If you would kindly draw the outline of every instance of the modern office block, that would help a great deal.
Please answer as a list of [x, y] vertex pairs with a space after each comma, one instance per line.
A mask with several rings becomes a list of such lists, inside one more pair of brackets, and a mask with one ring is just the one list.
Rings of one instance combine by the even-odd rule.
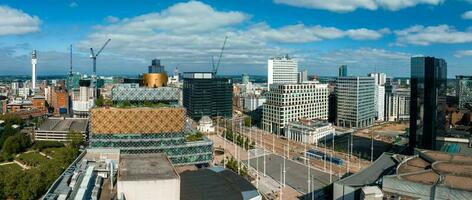
[[446, 96], [447, 68], [447, 64], [445, 60], [432, 57], [413, 57], [411, 60], [411, 90], [410, 113], [410, 122], [409, 145], [411, 152], [414, 148], [429, 149], [436, 149], [436, 138], [439, 134], [444, 133], [446, 124], [446, 117], [445, 113], [446, 105]]
[[363, 128], [372, 125], [375, 119], [375, 111], [374, 107], [375, 93], [375, 79], [371, 77], [355, 77], [352, 76], [348, 77], [338, 77], [336, 88], [335, 90], [337, 95], [337, 125], [349, 128]]
[[232, 106], [233, 102], [232, 97], [233, 88], [231, 80], [224, 78], [215, 77], [213, 73], [207, 72], [199, 73], [196, 72], [184, 73], [183, 94], [183, 105], [187, 110], [187, 114], [193, 119], [197, 121], [204, 115], [212, 117], [217, 116], [222, 116], [228, 118], [232, 117]]
[[384, 121], [384, 115], [385, 107], [384, 109], [385, 103], [385, 89], [386, 75], [383, 73], [372, 73], [368, 74], [369, 77], [373, 77], [375, 80], [375, 91], [374, 102], [376, 114], [376, 120], [379, 121]]
[[459, 99], [459, 108], [462, 109], [472, 109], [472, 76], [468, 76], [458, 75], [456, 77], [457, 83], [456, 92], [457, 96]]
[[341, 65], [338, 70], [338, 77], [346, 77], [348, 73], [347, 70], [347, 65]]
[[286, 56], [280, 57], [270, 58], [268, 61], [268, 84], [283, 83], [297, 83], [298, 75], [298, 62], [287, 55]]
[[275, 84], [271, 85], [270, 91], [265, 95], [267, 99], [265, 104], [263, 106], [263, 117], [262, 121], [263, 129], [272, 133], [279, 135], [283, 134], [287, 123], [299, 120], [300, 118], [328, 120], [328, 97], [329, 93], [327, 84], [308, 83], [298, 84], [287, 84]]
[[303, 71], [298, 72], [298, 83], [302, 83], [308, 81], [308, 72], [307, 70], [303, 70]]
[[392, 93], [386, 93], [385, 98], [385, 121], [399, 121], [408, 120], [410, 116], [410, 89], [408, 88], [395, 88]]

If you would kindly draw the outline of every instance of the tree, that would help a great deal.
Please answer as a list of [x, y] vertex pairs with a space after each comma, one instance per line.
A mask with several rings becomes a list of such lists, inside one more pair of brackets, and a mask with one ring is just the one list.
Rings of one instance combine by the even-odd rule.
[[128, 108], [126, 107], [131, 107], [131, 105], [130, 101], [126, 100], [124, 101], [123, 102], [123, 107]]
[[7, 154], [15, 154], [23, 151], [29, 147], [31, 146], [31, 141], [30, 137], [22, 133], [18, 133], [14, 135], [7, 138], [4, 143], [3, 146], [2, 151]]
[[100, 97], [96, 99], [95, 104], [97, 107], [101, 107], [104, 106], [104, 97], [102, 96], [98, 96]]
[[74, 147], [75, 148], [79, 148], [84, 142], [84, 138], [83, 134], [76, 132], [71, 131], [67, 134], [67, 138], [69, 142], [70, 146]]
[[245, 117], [244, 120], [244, 126], [249, 127], [251, 127], [252, 123], [251, 125], [251, 117]]

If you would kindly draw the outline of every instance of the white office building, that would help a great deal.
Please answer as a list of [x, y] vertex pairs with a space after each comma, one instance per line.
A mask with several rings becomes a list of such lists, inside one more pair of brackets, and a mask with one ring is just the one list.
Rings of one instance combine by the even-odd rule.
[[328, 98], [329, 92], [327, 84], [323, 84], [307, 82], [308, 83], [295, 84], [297, 83], [292, 84], [288, 83], [284, 84], [274, 84], [270, 86], [270, 91], [265, 94], [267, 100], [263, 107], [262, 125], [264, 130], [279, 135], [284, 133], [284, 129], [289, 122], [297, 121], [302, 118], [311, 119], [317, 119], [326, 120], [328, 117]]
[[384, 73], [371, 73], [370, 72], [369, 77], [373, 77], [375, 80], [375, 90], [374, 103], [376, 115], [376, 117], [375, 117], [377, 121], [384, 121], [385, 103], [385, 92], [386, 74]]
[[408, 88], [395, 88], [392, 93], [387, 93], [386, 95], [385, 108], [385, 121], [396, 121], [409, 120], [410, 110], [410, 89]]
[[316, 144], [320, 141], [325, 139], [329, 139], [333, 137], [335, 133], [334, 127], [329, 123], [325, 121], [317, 120], [304, 120], [302, 119], [298, 121], [289, 122], [285, 130], [285, 134], [289, 140], [293, 140], [298, 142], [312, 144]]
[[375, 119], [376, 113], [374, 107], [375, 85], [373, 77], [359, 77], [350, 76], [346, 77], [338, 77], [338, 78], [335, 90], [337, 95], [337, 125], [340, 126], [350, 128], [363, 128], [372, 125]]
[[287, 55], [283, 57], [279, 57], [271, 58], [268, 61], [268, 85], [279, 83], [297, 83], [298, 79], [298, 62]]
[[74, 116], [78, 118], [82, 117], [86, 117], [90, 114], [90, 110], [95, 104], [93, 96], [94, 95], [93, 90], [93, 88], [85, 86], [80, 86], [79, 89], [74, 91], [72, 95], [72, 109]]
[[250, 93], [244, 97], [244, 110], [251, 111], [253, 111], [262, 106], [266, 102], [266, 98], [264, 96], [256, 94]]

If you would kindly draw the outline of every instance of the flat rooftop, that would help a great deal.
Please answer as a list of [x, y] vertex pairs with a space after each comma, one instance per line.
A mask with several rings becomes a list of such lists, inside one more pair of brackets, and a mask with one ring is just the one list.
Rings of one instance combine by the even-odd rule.
[[330, 125], [330, 123], [326, 121], [318, 120], [301, 119], [298, 121], [289, 122], [289, 124], [297, 125], [302, 126], [306, 128], [316, 129], [317, 128], [328, 126]]
[[177, 173], [165, 154], [161, 153], [155, 154], [138, 154], [120, 155], [119, 169], [118, 174], [118, 181], [139, 181], [148, 180], [171, 179], [178, 179], [179, 177]]
[[212, 168], [204, 169], [193, 171], [186, 171], [180, 174], [181, 178], [181, 200], [222, 200], [220, 199], [230, 200], [251, 199], [256, 198], [259, 194], [253, 185], [245, 179], [231, 171], [218, 167], [214, 167]]
[[50, 131], [63, 132], [67, 132], [71, 131], [83, 133], [87, 130], [88, 123], [88, 119], [84, 118], [48, 118], [46, 121], [41, 124], [37, 130], [38, 131]]

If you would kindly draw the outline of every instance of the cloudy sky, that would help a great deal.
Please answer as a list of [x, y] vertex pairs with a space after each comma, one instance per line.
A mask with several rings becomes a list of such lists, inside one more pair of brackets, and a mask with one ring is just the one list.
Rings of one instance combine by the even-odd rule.
[[220, 74], [230, 75], [244, 73], [266, 75], [266, 64], [269, 57], [287, 54], [299, 60], [299, 69], [307, 69], [310, 74], [336, 75], [338, 65], [347, 64], [351, 75], [363, 75], [370, 72], [384, 72], [391, 76], [410, 76], [409, 60], [411, 56], [425, 55], [445, 58], [448, 63], [448, 76], [453, 77], [457, 74], [472, 74], [472, 0], [235, 0], [185, 1], [149, 0], [122, 0], [118, 1], [94, 0], [59, 1], [55, 0], [1, 0], [0, 5], [0, 75], [30, 75], [30, 52], [34, 49], [38, 50], [39, 62], [37, 71], [41, 75], [53, 75], [66, 74], [69, 67], [69, 45], [73, 44], [73, 70], [90, 74], [92, 67], [89, 57], [89, 48], [99, 49], [107, 39], [112, 40], [98, 59], [98, 73], [103, 75], [124, 74], [136, 75], [145, 72], [152, 58], [159, 58], [169, 72], [178, 67], [180, 71], [206, 71], [211, 69], [211, 56], [217, 57], [226, 35], [228, 40], [220, 68]]

